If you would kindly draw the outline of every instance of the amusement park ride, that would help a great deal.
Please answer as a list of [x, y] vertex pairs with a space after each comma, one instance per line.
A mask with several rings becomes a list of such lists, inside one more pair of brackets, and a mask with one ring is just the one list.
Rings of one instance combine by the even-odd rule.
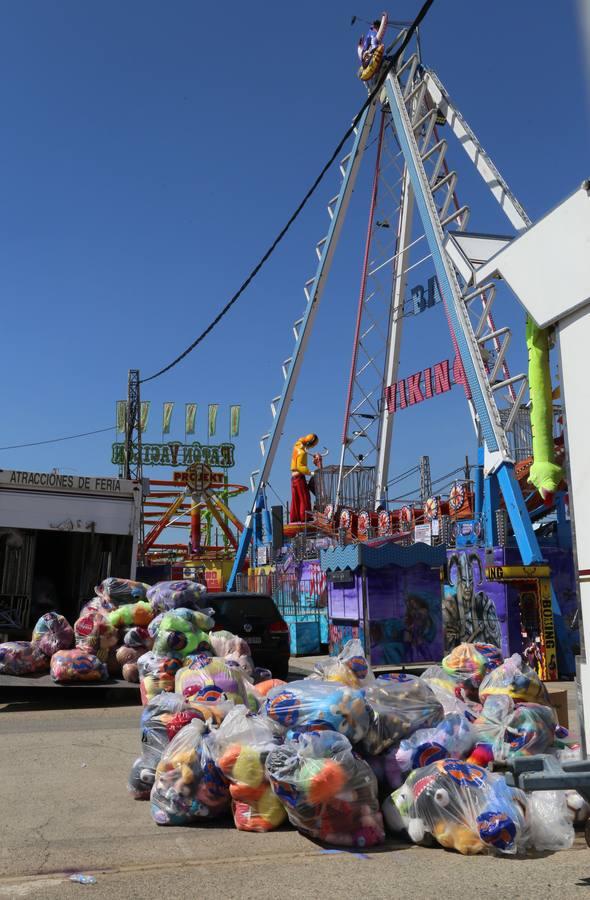
[[[255, 567], [257, 546], [272, 541], [266, 489], [361, 163], [374, 153], [374, 169], [339, 462], [316, 471], [316, 506], [306, 522], [284, 527], [287, 540], [299, 531], [330, 534], [346, 545], [381, 538], [405, 544], [425, 526], [431, 542], [480, 551], [488, 581], [527, 585], [537, 608], [545, 678], [556, 678], [559, 647], [566, 672], [573, 672], [573, 656], [544, 548], [532, 523], [554, 512], [558, 534], [569, 532], [569, 491], [560, 466], [564, 456], [563, 410], [554, 404], [549, 368], [550, 332], [542, 329], [571, 313], [566, 303], [553, 315], [546, 285], [557, 286], [548, 274], [545, 286], [529, 274], [537, 267], [531, 248], [556, 262], [541, 222], [535, 227], [435, 73], [423, 63], [417, 39], [392, 63], [390, 53], [404, 36], [402, 31], [386, 52], [383, 48], [369, 84], [370, 100], [354, 128], [350, 150], [340, 162], [340, 186], [328, 204], [328, 232], [316, 245], [317, 268], [304, 286], [305, 308], [293, 326], [295, 345], [282, 365], [284, 384], [271, 401], [271, 426], [261, 437], [262, 464], [251, 476], [252, 503], [243, 527], [228, 510], [227, 501], [244, 487], [225, 484], [217, 490], [208, 472], [189, 470], [170, 483], [158, 483], [145, 508], [145, 520], [153, 526], [143, 541], [144, 558], [155, 561], [160, 553], [154, 541], [179, 516], [191, 516], [191, 547], [233, 558], [226, 588], [233, 590], [248, 564]], [[421, 502], [394, 508], [387, 495], [394, 420], [401, 411], [450, 390], [454, 383], [462, 388], [476, 434], [479, 458], [474, 481], [456, 481], [446, 498], [428, 491], [429, 478], [423, 478]], [[399, 372], [404, 322], [437, 306], [444, 311], [454, 356], [401, 378]], [[527, 320], [528, 373], [509, 369], [510, 328], [496, 320], [496, 294], [505, 299], [504, 279], [533, 318]], [[490, 234], [477, 222], [477, 231], [467, 230], [480, 208], [467, 205], [458, 184], [462, 165], [481, 178], [482, 191], [495, 200], [505, 220], [504, 235]], [[578, 216], [584, 240], [563, 256], [577, 272], [588, 244], [587, 206]], [[213, 517], [224, 535], [224, 548], [201, 542], [201, 515]], [[577, 277], [578, 292], [571, 301], [571, 310], [588, 301], [588, 272]], [[511, 542], [515, 555], [496, 566], [494, 553]], [[569, 393], [579, 404], [582, 388], [579, 382]], [[546, 306], [537, 314], [536, 289]], [[562, 390], [567, 391], [564, 363], [561, 359]], [[239, 541], [227, 526], [228, 520], [235, 526]], [[181, 549], [176, 545], [162, 548], [163, 553]], [[129, 431], [126, 446], [132, 447], [134, 435]], [[590, 584], [590, 568], [580, 571]], [[589, 435], [579, 435], [581, 449]]]

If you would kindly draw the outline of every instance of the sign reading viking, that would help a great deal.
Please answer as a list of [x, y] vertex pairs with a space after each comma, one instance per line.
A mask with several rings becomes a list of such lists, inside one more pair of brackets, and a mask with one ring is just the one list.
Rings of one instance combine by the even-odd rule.
[[[235, 445], [231, 443], [225, 443], [209, 446], [196, 442], [185, 444], [178, 442], [168, 443], [143, 443], [141, 450], [141, 461], [143, 466], [158, 466], [187, 467], [197, 463], [212, 467], [229, 468], [235, 465], [234, 453]], [[112, 464], [117, 465], [124, 465], [125, 443], [114, 443], [112, 447]], [[133, 458], [132, 462], [137, 463], [137, 451], [134, 447]]]

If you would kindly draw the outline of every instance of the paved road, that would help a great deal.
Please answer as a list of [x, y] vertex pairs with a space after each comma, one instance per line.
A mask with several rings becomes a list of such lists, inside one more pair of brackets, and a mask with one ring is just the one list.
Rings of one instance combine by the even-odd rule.
[[[364, 855], [328, 852], [288, 828], [266, 835], [238, 833], [231, 824], [190, 828], [159, 828], [152, 822], [147, 804], [131, 800], [125, 789], [128, 767], [137, 754], [139, 707], [126, 707], [37, 710], [24, 706], [0, 708], [0, 899], [26, 897], [56, 900], [85, 897], [133, 900], [153, 900], [161, 895], [180, 900], [218, 896], [232, 900], [332, 897], [395, 898], [420, 897], [425, 900], [474, 895], [483, 900], [489, 898], [590, 897], [590, 852], [580, 836], [572, 851], [519, 860], [486, 857], [466, 858], [443, 850], [414, 847], [391, 841], [384, 849]], [[69, 874], [79, 871], [95, 875], [98, 883], [92, 886], [70, 883]]]

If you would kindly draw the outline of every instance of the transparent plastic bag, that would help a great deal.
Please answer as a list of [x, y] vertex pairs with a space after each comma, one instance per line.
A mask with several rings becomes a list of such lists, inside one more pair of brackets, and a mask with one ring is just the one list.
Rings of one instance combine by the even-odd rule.
[[186, 712], [189, 708], [181, 695], [173, 693], [160, 693], [149, 701], [142, 712], [140, 725], [141, 737], [141, 755], [135, 761], [132, 766], [128, 782], [128, 788], [135, 798], [145, 800], [149, 799], [151, 790], [154, 783], [156, 768], [163, 752], [171, 740], [168, 730], [168, 725], [178, 713]]
[[465, 692], [466, 696], [474, 700], [478, 699], [477, 691], [485, 675], [503, 663], [502, 651], [494, 645], [483, 643], [462, 643], [454, 648], [443, 658], [441, 666], [443, 670], [457, 680]]
[[349, 640], [338, 655], [315, 663], [313, 672], [310, 678], [320, 678], [326, 681], [335, 681], [353, 688], [361, 688], [374, 683], [375, 677], [365, 656], [362, 643], [358, 640]]
[[254, 678], [254, 663], [252, 657], [248, 655], [243, 655], [233, 651], [232, 653], [226, 654], [223, 658], [228, 666], [238, 667], [249, 681], [253, 682]]
[[52, 656], [50, 666], [50, 673], [53, 680], [60, 683], [73, 682], [106, 681], [109, 677], [107, 666], [95, 655], [86, 651], [82, 648], [78, 647], [73, 649], [58, 651]]
[[124, 604], [109, 613], [107, 617], [110, 623], [117, 629], [128, 628], [135, 626], [147, 627], [155, 615], [151, 605], [146, 601], [137, 601], [136, 603], [130, 604]]
[[510, 696], [515, 702], [538, 703], [547, 706], [551, 705], [547, 690], [534, 669], [524, 662], [519, 654], [514, 654], [501, 665], [489, 672], [482, 681], [479, 691], [481, 701], [485, 702], [486, 698], [493, 695], [504, 694]]
[[402, 784], [405, 777], [396, 758], [397, 746], [392, 746], [387, 750], [380, 754], [375, 756], [367, 755], [363, 757], [369, 765], [376, 777], [378, 783], [380, 799], [383, 799]]
[[110, 623], [109, 618], [110, 610], [100, 606], [91, 608], [89, 603], [81, 612], [80, 616], [76, 621], [74, 625], [75, 640], [76, 646], [90, 653], [97, 655], [102, 661], [106, 661], [110, 649], [118, 645], [120, 637], [119, 629]]
[[467, 699], [458, 679], [449, 674], [440, 666], [430, 666], [421, 674], [420, 679], [429, 686], [443, 707], [445, 714], [458, 713], [463, 714], [471, 720], [475, 718], [481, 708], [480, 704]]
[[338, 683], [311, 679], [306, 679], [292, 682], [272, 689], [268, 692], [264, 707], [266, 715], [280, 725], [294, 733], [307, 731], [330, 730], [344, 734], [352, 743], [356, 743], [364, 738], [369, 728], [371, 713], [364, 696], [364, 692]]
[[487, 851], [496, 851], [513, 855], [526, 844], [526, 829], [525, 822], [526, 796], [519, 790], [508, 787], [503, 776], [467, 762], [452, 760], [439, 760], [423, 768], [412, 770], [405, 783], [383, 803], [383, 812], [388, 827], [394, 832], [406, 831], [413, 842], [422, 843], [428, 834], [444, 847], [466, 854], [475, 854]]
[[370, 711], [369, 726], [360, 744], [361, 752], [368, 755], [377, 755], [421, 728], [435, 726], [443, 717], [443, 708], [428, 685], [416, 678], [398, 680], [378, 678], [373, 685], [364, 690], [365, 699]]
[[249, 645], [246, 640], [226, 630], [218, 630], [210, 633], [210, 640], [214, 655], [220, 657], [225, 657], [230, 654], [236, 654], [239, 656], [251, 656], [251, 650]]
[[144, 650], [125, 646], [120, 646], [115, 652], [116, 661], [121, 670], [121, 674], [124, 680], [131, 683], [139, 683], [139, 674], [138, 661]]
[[152, 649], [154, 641], [147, 628], [143, 626], [135, 626], [126, 630], [123, 639], [123, 644], [127, 647], [139, 650], [142, 652]]
[[153, 650], [145, 653], [137, 661], [142, 703], [147, 704], [151, 699], [162, 691], [173, 692], [175, 687], [175, 677], [177, 672], [183, 664], [183, 660], [174, 656], [163, 656], [156, 654]]
[[535, 703], [521, 703], [516, 706], [510, 696], [505, 694], [487, 696], [479, 717], [472, 724], [478, 742], [490, 744], [496, 761], [500, 761], [516, 757], [546, 753], [554, 744], [557, 725], [555, 714], [551, 707]]
[[401, 741], [396, 753], [396, 759], [402, 772], [406, 773], [413, 769], [422, 768], [437, 760], [448, 759], [461, 759], [467, 756], [476, 743], [473, 729], [466, 717], [461, 714], [454, 713], [446, 715], [438, 725], [432, 728], [416, 730], [410, 737]]
[[22, 641], [0, 643], [0, 674], [19, 676], [49, 670], [49, 659], [36, 642]]
[[345, 736], [331, 731], [322, 731], [301, 734], [269, 753], [266, 762], [266, 770], [274, 792], [285, 807], [290, 822], [304, 834], [337, 846], [368, 848], [382, 843], [384, 839], [383, 821], [379, 806], [377, 780], [368, 763], [353, 752], [351, 744]]
[[216, 818], [228, 811], [230, 802], [228, 782], [215, 764], [208, 740], [208, 726], [196, 717], [179, 731], [164, 751], [156, 768], [155, 778], [150, 797], [152, 818], [158, 825], [188, 825], [200, 820]]
[[154, 651], [161, 655], [171, 654], [181, 657], [185, 657], [191, 654], [202, 653], [212, 654], [211, 646], [207, 632], [202, 629], [201, 625], [207, 617], [195, 611], [190, 619], [187, 615], [178, 616], [175, 612], [166, 612], [159, 623], [153, 647]]
[[180, 608], [196, 609], [200, 607], [202, 594], [206, 591], [204, 586], [196, 582], [185, 580], [160, 582], [148, 589], [147, 597], [156, 613], [173, 610]]
[[282, 740], [281, 731], [270, 719], [248, 712], [242, 705], [231, 710], [212, 737], [210, 745], [217, 766], [230, 783], [234, 822], [238, 830], [264, 832], [276, 829], [284, 822], [286, 815], [284, 808], [273, 792], [265, 772], [265, 762], [268, 755]]
[[113, 577], [109, 577], [101, 582], [101, 584], [95, 587], [95, 591], [98, 597], [103, 601], [108, 601], [114, 606], [118, 606], [124, 604], [130, 604], [139, 601], [145, 600], [150, 586], [146, 584], [128, 579], [122, 579]]
[[219, 658], [205, 655], [198, 655], [188, 660], [177, 673], [175, 687], [176, 691], [188, 699], [210, 701], [228, 699], [237, 704], [248, 705], [248, 683], [239, 667], [228, 666], [224, 660]]
[[73, 629], [64, 616], [56, 612], [48, 612], [39, 618], [33, 630], [32, 640], [47, 657], [51, 657], [58, 650], [73, 648], [74, 640], [74, 633]]
[[527, 836], [527, 846], [539, 852], [544, 851], [554, 852], [570, 849], [573, 844], [575, 836], [574, 829], [565, 791], [534, 791], [527, 795], [527, 810], [526, 814]]

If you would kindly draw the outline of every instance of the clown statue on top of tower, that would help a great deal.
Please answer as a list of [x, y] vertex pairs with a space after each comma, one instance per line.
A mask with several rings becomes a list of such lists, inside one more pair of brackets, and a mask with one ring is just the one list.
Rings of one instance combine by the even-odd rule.
[[[310, 493], [306, 477], [313, 475], [307, 464], [307, 451], [317, 445], [318, 439], [316, 434], [311, 433], [298, 439], [294, 444], [291, 463], [291, 502], [290, 519], [291, 523], [303, 523], [306, 519], [306, 515], [311, 509], [311, 502]], [[315, 466], [321, 466], [321, 454], [315, 454], [313, 458]]]
[[384, 12], [380, 20], [375, 20], [366, 34], [359, 39], [357, 51], [361, 67], [358, 73], [360, 79], [368, 83], [377, 73], [381, 65], [384, 54], [384, 48], [383, 39], [388, 23], [388, 14]]

